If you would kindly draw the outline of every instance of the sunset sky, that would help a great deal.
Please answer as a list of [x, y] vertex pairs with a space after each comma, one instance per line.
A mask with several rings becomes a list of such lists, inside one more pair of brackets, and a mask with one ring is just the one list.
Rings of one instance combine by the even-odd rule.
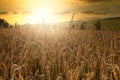
[[82, 19], [97, 18], [114, 17], [120, 17], [120, 0], [0, 0], [0, 18], [3, 18], [9, 22], [9, 23], [14, 24], [16, 22], [20, 24], [31, 23], [41, 23], [41, 21], [44, 17], [45, 22], [51, 23], [67, 21], [70, 21], [72, 14], [72, 13], [76, 12], [75, 19]]

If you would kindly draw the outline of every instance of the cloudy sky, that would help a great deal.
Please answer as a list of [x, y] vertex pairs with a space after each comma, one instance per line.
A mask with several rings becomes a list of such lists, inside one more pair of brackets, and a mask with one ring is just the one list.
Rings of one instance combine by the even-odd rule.
[[69, 21], [71, 19], [72, 13], [76, 12], [75, 19], [90, 19], [97, 18], [114, 17], [120, 17], [120, 0], [0, 0], [0, 18], [2, 18], [6, 19], [9, 23], [14, 24], [16, 22], [20, 24], [29, 23], [40, 23], [43, 18], [44, 18], [46, 22], [56, 22]]

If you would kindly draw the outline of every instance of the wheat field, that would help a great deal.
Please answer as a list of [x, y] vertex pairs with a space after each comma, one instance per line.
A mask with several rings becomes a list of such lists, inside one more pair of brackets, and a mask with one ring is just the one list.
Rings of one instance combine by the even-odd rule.
[[0, 80], [120, 80], [120, 32], [118, 31], [108, 31], [82, 30], [75, 30], [73, 29], [70, 31], [66, 29], [61, 29], [39, 28], [35, 27], [31, 28], [18, 28], [4, 29], [0, 29]]

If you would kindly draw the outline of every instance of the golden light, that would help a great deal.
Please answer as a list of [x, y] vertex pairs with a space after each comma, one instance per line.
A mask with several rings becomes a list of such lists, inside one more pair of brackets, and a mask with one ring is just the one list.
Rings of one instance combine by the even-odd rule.
[[[1, 2], [0, 4], [2, 4], [0, 8], [4, 11], [9, 12], [9, 13], [1, 15], [0, 13], [0, 18], [2, 18], [6, 19], [9, 23], [13, 25], [17, 22], [19, 24], [24, 24], [28, 23], [33, 24], [38, 24], [42, 23], [43, 18], [44, 19], [44, 23], [56, 23], [70, 20], [68, 16], [68, 14], [60, 14], [66, 12], [66, 10], [69, 10], [71, 4], [70, 1], [72, 0], [16, 0], [13, 2], [8, 1], [10, 0], [1, 0], [6, 2], [4, 3]], [[7, 6], [5, 6], [5, 4], [10, 4]], [[3, 5], [3, 10], [2, 8]], [[5, 11], [4, 9], [5, 7]]]
[[36, 10], [36, 8], [33, 12], [33, 14], [32, 12], [30, 16], [29, 14], [28, 20], [29, 22], [27, 23], [34, 24], [38, 24], [43, 22], [44, 19], [44, 23], [56, 23], [58, 19], [56, 15], [53, 13], [53, 9], [49, 7], [42, 6], [41, 8], [40, 6], [40, 8]]

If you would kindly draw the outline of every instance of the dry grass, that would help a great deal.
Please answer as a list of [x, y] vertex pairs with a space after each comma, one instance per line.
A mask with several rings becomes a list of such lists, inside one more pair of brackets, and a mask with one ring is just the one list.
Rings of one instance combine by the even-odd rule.
[[83, 31], [79, 30], [71, 30], [70, 34], [69, 31], [60, 29], [58, 31], [57, 29], [53, 30], [47, 28], [43, 30], [42, 28], [14, 28], [12, 29], [1, 29], [0, 32], [0, 80], [120, 80], [120, 32], [106, 31], [91, 31], [87, 30]]

